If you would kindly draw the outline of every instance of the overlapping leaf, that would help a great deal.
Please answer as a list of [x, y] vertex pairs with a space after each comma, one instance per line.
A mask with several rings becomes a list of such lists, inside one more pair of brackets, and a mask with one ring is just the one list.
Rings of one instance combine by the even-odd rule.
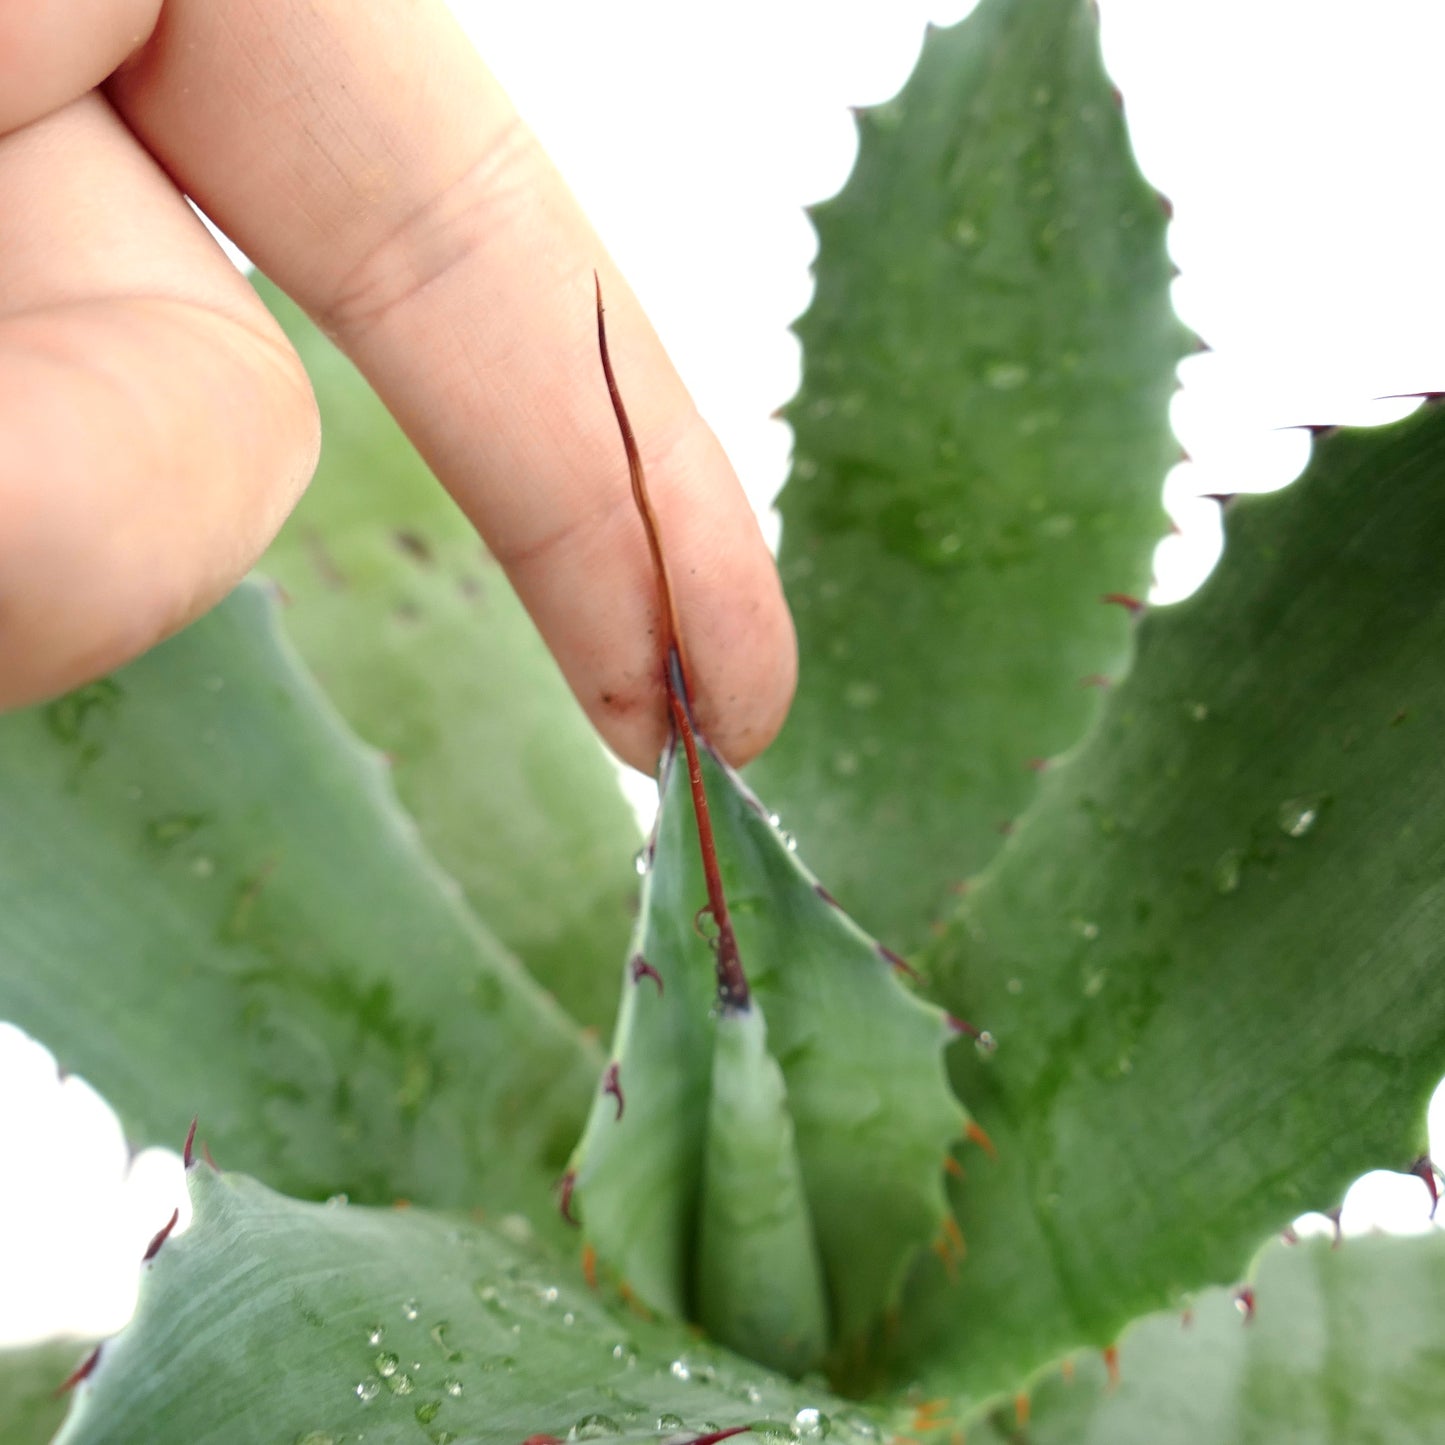
[[315, 480], [261, 565], [287, 592], [286, 630], [347, 722], [391, 759], [397, 791], [431, 851], [463, 888], [476, 913], [581, 1023], [607, 1028], [617, 1003], [613, 967], [630, 931], [637, 827], [619, 789], [616, 773], [504, 575], [355, 369], [300, 311], [270, 283], [258, 278], [257, 288], [299, 351], [316, 392], [323, 423], [323, 451]]
[[1426, 1099], [1445, 1068], [1445, 776], [1438, 750], [1445, 719], [1445, 409], [1435, 404], [1386, 429], [1337, 432], [1318, 441], [1307, 473], [1289, 490], [1232, 505], [1222, 566], [1194, 599], [1143, 618], [1136, 663], [1089, 742], [1049, 775], [1027, 822], [973, 889], [932, 963], [938, 993], [957, 1008], [965, 999], [999, 1035], [999, 1054], [984, 1067], [959, 1052], [954, 1080], [999, 1146], [998, 1166], [972, 1170], [956, 1196], [972, 1256], [952, 1291], [920, 1287], [905, 1310], [898, 1346], [908, 1378], [970, 1399], [1009, 1388], [1026, 1372], [1078, 1342], [1108, 1343], [1131, 1318], [1200, 1286], [1237, 1279], [1258, 1242], [1304, 1209], [1330, 1209], [1353, 1177], [1371, 1167], [1407, 1168], [1424, 1147]]
[[576, 1199], [588, 1237], [623, 1281], [647, 1303], [702, 1319], [716, 1338], [793, 1372], [818, 1362], [829, 1340], [843, 1357], [894, 1300], [908, 1261], [949, 1224], [941, 1183], [946, 1151], [962, 1131], [964, 1116], [948, 1092], [940, 1059], [949, 1020], [904, 989], [884, 952], [855, 926], [800, 864], [787, 838], [727, 769], [704, 748], [701, 759], [723, 879], [752, 1000], [746, 1012], [715, 1006], [714, 958], [692, 924], [706, 897], [684, 759], [665, 767], [657, 832], [609, 1070], [574, 1161]]
[[816, 298], [797, 328], [804, 350], [803, 386], [785, 413], [796, 437], [792, 474], [783, 495], [782, 572], [797, 623], [802, 661], [799, 695], [780, 740], [754, 768], [755, 781], [862, 924], [901, 949], [919, 944], [956, 883], [982, 867], [1036, 788], [1031, 766], [1072, 746], [1098, 708], [1088, 678], [1118, 671], [1129, 650], [1125, 609], [1101, 604], [1103, 594], [1145, 594], [1154, 545], [1163, 531], [1160, 485], [1176, 450], [1165, 415], [1177, 361], [1192, 342], [1170, 310], [1162, 203], [1138, 173], [1099, 56], [1095, 21], [1085, 0], [986, 0], [955, 29], [931, 32], [916, 73], [897, 99], [861, 114], [859, 162], [843, 194], [812, 212], [819, 234]]
[[481, 1226], [428, 1213], [303, 1204], [278, 1196], [243, 1176], [214, 1174], [202, 1165], [190, 1174], [195, 1220], [188, 1233], [165, 1244], [147, 1270], [135, 1321], [104, 1347], [94, 1372], [76, 1391], [76, 1404], [57, 1445], [293, 1445], [366, 1441], [368, 1445], [511, 1445], [539, 1435], [580, 1440], [685, 1441], [721, 1428], [750, 1424], [763, 1440], [789, 1441], [825, 1436], [848, 1445], [871, 1445], [879, 1433], [868, 1419], [818, 1388], [792, 1385], [694, 1339], [682, 1326], [649, 1322], [606, 1305], [532, 1248]]
[[1213, 1290], [1194, 1303], [1188, 1313], [1153, 1317], [1132, 1326], [1120, 1345], [1116, 1382], [1098, 1355], [1078, 1358], [1071, 1373], [1054, 1372], [1031, 1395], [1026, 1429], [1012, 1401], [991, 1412], [988, 1423], [969, 1423], [967, 1438], [978, 1445], [1223, 1445], [1315, 1445], [1332, 1440], [1358, 1445], [1435, 1445], [1445, 1437], [1445, 1354], [1439, 1343], [1440, 1298], [1445, 1290], [1445, 1238], [1438, 1233], [1418, 1239], [1363, 1238], [1336, 1249], [1320, 1240], [1292, 1249], [1278, 1244], [1266, 1251], [1253, 1284], [1253, 1314], [1246, 1325], [1233, 1291]]
[[381, 760], [358, 746], [276, 636], [274, 610], [259, 588], [247, 586], [201, 622], [122, 671], [47, 706], [0, 719], [0, 1016], [17, 1022], [106, 1095], [137, 1142], [179, 1145], [192, 1114], [203, 1113], [217, 1153], [303, 1195], [389, 1201], [399, 1196], [460, 1206], [546, 1210], [546, 1192], [584, 1111], [597, 1060], [562, 1014], [469, 915], [395, 803]]

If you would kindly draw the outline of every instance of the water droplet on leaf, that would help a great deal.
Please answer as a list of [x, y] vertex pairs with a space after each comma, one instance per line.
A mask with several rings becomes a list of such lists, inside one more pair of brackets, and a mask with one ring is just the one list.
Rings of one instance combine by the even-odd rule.
[[829, 1434], [831, 1427], [830, 1417], [813, 1407], [806, 1407], [799, 1410], [794, 1417], [794, 1425], [799, 1438], [810, 1439], [821, 1439]]
[[1322, 801], [1317, 797], [1300, 797], [1285, 800], [1278, 809], [1277, 818], [1279, 827], [1289, 838], [1301, 838], [1311, 831], [1318, 818]]
[[600, 1438], [621, 1434], [621, 1426], [609, 1416], [598, 1413], [592, 1413], [582, 1417], [573, 1425], [568, 1437], [579, 1440]]
[[440, 1411], [442, 1402], [437, 1400], [419, 1403], [415, 1409], [415, 1417], [419, 1423], [426, 1424], [430, 1423]]
[[419, 1304], [417, 1300], [413, 1298], [405, 1301], [401, 1306], [401, 1312], [404, 1318], [409, 1321], [414, 1321], [418, 1318], [419, 1312]]
[[691, 1369], [687, 1363], [681, 1359], [672, 1360], [669, 1368], [672, 1376], [679, 1381], [689, 1381], [692, 1377]]
[[368, 1403], [377, 1397], [381, 1389], [381, 1382], [376, 1376], [369, 1376], [356, 1385], [354, 1392], [363, 1403]]
[[443, 1388], [446, 1394], [454, 1398], [460, 1397], [463, 1392], [463, 1385], [461, 1381], [455, 1377], [447, 1377], [443, 1382]]
[[374, 1365], [379, 1375], [383, 1378], [388, 1378], [394, 1375], [398, 1369], [400, 1364], [399, 1358], [395, 1353], [381, 1353], [375, 1358]]

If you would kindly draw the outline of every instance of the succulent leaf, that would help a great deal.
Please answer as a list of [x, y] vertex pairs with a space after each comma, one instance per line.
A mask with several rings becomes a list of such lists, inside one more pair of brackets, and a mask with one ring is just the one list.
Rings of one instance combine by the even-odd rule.
[[1053, 1371], [1030, 1392], [1026, 1435], [1012, 1400], [966, 1428], [969, 1445], [974, 1445], [1133, 1445], [1317, 1445], [1326, 1440], [1371, 1445], [1434, 1445], [1445, 1437], [1445, 1358], [1440, 1349], [1440, 1299], [1445, 1296], [1445, 1237], [1438, 1233], [1416, 1238], [1357, 1237], [1336, 1248], [1321, 1239], [1297, 1246], [1273, 1245], [1262, 1255], [1252, 1286], [1253, 1309], [1245, 1324], [1235, 1290], [1213, 1289], [1194, 1302], [1186, 1317], [1171, 1312], [1133, 1324], [1120, 1342], [1114, 1379], [1098, 1353], [1077, 1358], [1069, 1375]]
[[815, 299], [796, 327], [804, 349], [803, 385], [784, 413], [796, 437], [791, 475], [779, 503], [784, 523], [780, 564], [798, 630], [802, 663], [798, 696], [781, 737], [750, 773], [758, 789], [789, 819], [815, 866], [870, 930], [906, 951], [925, 941], [953, 886], [985, 864], [1036, 790], [1036, 765], [1073, 745], [1097, 713], [1097, 691], [1081, 683], [1122, 669], [1131, 645], [1126, 609], [1101, 604], [1103, 594], [1144, 596], [1154, 547], [1165, 528], [1159, 488], [1178, 451], [1166, 420], [1176, 363], [1194, 342], [1172, 313], [1161, 200], [1138, 173], [1098, 50], [1097, 23], [1084, 0], [986, 0], [958, 27], [930, 32], [916, 72], [898, 98], [860, 113], [859, 161], [843, 193], [812, 211], [819, 237]]
[[794, 1385], [698, 1340], [676, 1323], [651, 1323], [608, 1304], [536, 1247], [470, 1221], [427, 1212], [305, 1204], [277, 1195], [245, 1176], [215, 1173], [201, 1164], [187, 1176], [196, 1213], [190, 1231], [169, 1241], [146, 1267], [133, 1324], [103, 1347], [96, 1369], [74, 1392], [75, 1407], [56, 1445], [265, 1445], [366, 1440], [369, 1445], [408, 1445], [420, 1441], [513, 1445], [530, 1438], [687, 1442], [723, 1429], [757, 1424], [757, 1433], [795, 1440], [817, 1425], [841, 1445], [873, 1445], [878, 1430], [863, 1414], [813, 1387]]
[[300, 1194], [532, 1210], [548, 1216], [547, 1191], [583, 1113], [597, 1056], [570, 1022], [466, 910], [396, 804], [382, 760], [358, 745], [278, 635], [275, 608], [260, 588], [248, 584], [203, 620], [120, 672], [44, 707], [0, 717], [0, 1016], [17, 1022], [108, 1098], [137, 1143], [178, 1143], [199, 1109], [220, 1159], [253, 1168]]
[[1424, 1150], [1427, 1097], [1445, 1069], [1445, 893], [1445, 779], [1438, 748], [1445, 717], [1445, 586], [1445, 407], [1433, 403], [1388, 428], [1338, 431], [1317, 440], [1307, 472], [1282, 493], [1237, 499], [1227, 510], [1224, 561], [1199, 594], [1141, 619], [1136, 663], [1089, 740], [1048, 776], [1027, 820], [971, 891], [929, 965], [939, 997], [983, 1011], [1000, 1038], [999, 1054], [983, 1069], [960, 1050], [953, 1077], [998, 1146], [999, 1166], [972, 1172], [955, 1199], [974, 1252], [951, 1292], [920, 1286], [905, 1309], [897, 1344], [905, 1373], [928, 1389], [976, 1398], [1001, 1390], [1068, 1347], [1107, 1344], [1135, 1314], [1176, 1303], [1185, 1291], [1238, 1278], [1259, 1243], [1303, 1211], [1336, 1206], [1350, 1180], [1371, 1167], [1406, 1168]]
[[366, 742], [388, 754], [399, 799], [415, 819], [428, 848], [463, 888], [474, 910], [580, 1023], [609, 1029], [616, 1001], [614, 963], [629, 933], [635, 877], [627, 863], [637, 846], [637, 825], [620, 792], [617, 775], [501, 569], [353, 366], [277, 287], [258, 277], [256, 287], [297, 348], [315, 388], [323, 425], [323, 452], [313, 483], [259, 566], [286, 589], [285, 630], [339, 711]]
[[[683, 760], [664, 762], [659, 817], [613, 1054], [604, 1084], [621, 1084], [627, 1108], [601, 1088], [572, 1165], [574, 1198], [588, 1238], [602, 1258], [643, 1301], [676, 1313], [691, 1312], [731, 1341], [791, 1370], [818, 1363], [825, 1338], [837, 1364], [895, 1300], [909, 1261], [948, 1225], [941, 1173], [966, 1120], [945, 1082], [941, 1051], [953, 1032], [945, 1015], [906, 990], [878, 945], [856, 927], [799, 861], [786, 837], [732, 772], [704, 746], [700, 756], [721, 871], [751, 998], [750, 1017], [718, 1005], [713, 956], [692, 922], [707, 898]], [[742, 1282], [770, 1277], [775, 1300], [748, 1302]], [[770, 1337], [748, 1345], [741, 1321], [767, 1314]], [[765, 1046], [769, 1061], [742, 1071], [745, 1055]], [[819, 1334], [819, 1265], [828, 1330]], [[807, 1212], [798, 1211], [797, 1159]]]

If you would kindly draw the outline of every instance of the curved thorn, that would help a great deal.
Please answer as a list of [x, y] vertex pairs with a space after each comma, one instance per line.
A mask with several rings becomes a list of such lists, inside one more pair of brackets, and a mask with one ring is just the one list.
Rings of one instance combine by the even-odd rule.
[[1251, 1324], [1255, 1318], [1256, 1308], [1256, 1299], [1254, 1290], [1251, 1286], [1245, 1285], [1236, 1290], [1234, 1296], [1235, 1305], [1243, 1317], [1243, 1323], [1247, 1325]]
[[179, 1220], [179, 1207], [177, 1206], [167, 1222], [152, 1238], [142, 1258], [142, 1263], [146, 1263], [154, 1259], [171, 1234]]
[[1133, 616], [1139, 616], [1145, 609], [1145, 603], [1132, 595], [1120, 592], [1109, 592], [1101, 595], [1100, 601], [1106, 604], [1122, 606]]
[[195, 1162], [193, 1148], [198, 1122], [198, 1115], [195, 1115], [191, 1122], [185, 1138], [183, 1149], [183, 1166], [185, 1170], [189, 1171]]
[[54, 1390], [51, 1395], [51, 1399], [59, 1399], [76, 1387], [79, 1383], [89, 1377], [99, 1363], [102, 1346], [97, 1344], [77, 1366]]
[[896, 972], [914, 983], [921, 983], [921, 975], [902, 956], [880, 943], [874, 944], [879, 954]]
[[576, 1182], [576, 1174], [574, 1170], [569, 1169], [557, 1180], [559, 1212], [566, 1223], [573, 1228], [577, 1228], [581, 1225], [572, 1212], [571, 1205]]
[[612, 1062], [604, 1074], [601, 1093], [614, 1097], [616, 1104], [616, 1119], [620, 1120], [623, 1115], [625, 1105], [623, 1092], [620, 1082], [620, 1066], [618, 1062]]
[[657, 970], [639, 953], [632, 958], [630, 975], [632, 983], [637, 984], [645, 977], [649, 977], [655, 982], [658, 995], [664, 994], [664, 982]]

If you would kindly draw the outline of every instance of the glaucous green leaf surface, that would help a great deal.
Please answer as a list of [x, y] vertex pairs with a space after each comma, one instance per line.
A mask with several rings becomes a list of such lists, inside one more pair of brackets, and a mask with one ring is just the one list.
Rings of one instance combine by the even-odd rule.
[[1445, 1348], [1441, 1344], [1445, 1273], [1445, 1237], [1435, 1233], [1419, 1238], [1360, 1238], [1336, 1250], [1320, 1239], [1294, 1248], [1273, 1245], [1264, 1253], [1254, 1285], [1255, 1314], [1246, 1326], [1231, 1291], [1209, 1290], [1183, 1318], [1178, 1313], [1151, 1317], [1131, 1327], [1119, 1345], [1119, 1381], [1111, 1387], [1100, 1355], [1079, 1357], [1072, 1383], [1055, 1371], [1034, 1391], [1025, 1432], [1011, 1403], [966, 1429], [970, 1445], [1180, 1445], [1436, 1445], [1445, 1438]]
[[756, 1422], [755, 1433], [771, 1445], [827, 1436], [843, 1445], [870, 1445], [879, 1435], [867, 1418], [813, 1386], [791, 1384], [697, 1340], [680, 1324], [650, 1322], [604, 1303], [534, 1248], [474, 1223], [426, 1213], [297, 1203], [237, 1174], [217, 1175], [202, 1165], [190, 1172], [196, 1221], [147, 1265], [136, 1319], [102, 1351], [96, 1371], [76, 1390], [76, 1407], [57, 1445], [358, 1445], [443, 1445], [513, 1445], [539, 1435], [579, 1440], [686, 1441], [708, 1431]]
[[284, 628], [347, 722], [391, 759], [396, 789], [433, 854], [462, 886], [476, 913], [581, 1023], [609, 1028], [616, 1002], [615, 961], [627, 944], [636, 879], [630, 865], [639, 834], [611, 764], [502, 571], [354, 367], [276, 287], [257, 277], [257, 288], [296, 346], [316, 390], [323, 426], [322, 455], [314, 482], [259, 567], [281, 583], [289, 599]]
[[1241, 498], [1227, 509], [1224, 560], [1199, 594], [1141, 620], [1136, 661], [1088, 742], [1050, 772], [1026, 821], [972, 891], [929, 964], [937, 993], [954, 1009], [966, 1005], [999, 1036], [998, 1054], [985, 1064], [957, 1050], [954, 1081], [998, 1146], [997, 1166], [970, 1168], [954, 1199], [972, 1252], [953, 1289], [922, 1285], [905, 1308], [898, 1348], [907, 1378], [975, 1398], [1013, 1387], [1021, 1375], [1079, 1343], [1107, 1344], [1131, 1318], [1201, 1286], [1237, 1280], [1258, 1243], [1302, 1211], [1334, 1207], [1353, 1178], [1371, 1167], [1406, 1168], [1424, 1148], [1427, 1097], [1445, 1069], [1445, 793], [1445, 568], [1445, 406], [1431, 405], [1389, 428], [1339, 431], [1318, 440], [1304, 477], [1280, 494]]
[[82, 1074], [114, 1105], [133, 1140], [179, 1146], [194, 1113], [221, 1160], [244, 1165], [300, 1194], [388, 1202], [400, 1196], [447, 1205], [545, 1208], [546, 1190], [581, 1122], [598, 1059], [558, 1009], [473, 919], [396, 804], [382, 761], [359, 746], [278, 637], [273, 604], [250, 584], [201, 621], [122, 671], [49, 705], [0, 719], [0, 1013], [46, 1044], [65, 1068]]
[[66, 1412], [66, 1403], [56, 1395], [57, 1388], [86, 1356], [92, 1346], [74, 1341], [53, 1341], [38, 1345], [0, 1350], [0, 1438], [8, 1445], [44, 1445], [52, 1439]]
[[821, 1319], [837, 1367], [895, 1299], [909, 1261], [948, 1226], [942, 1179], [947, 1152], [966, 1120], [947, 1088], [941, 1052], [953, 1029], [945, 1016], [904, 988], [884, 954], [825, 894], [764, 810], [734, 775], [704, 747], [701, 756], [722, 875], [752, 997], [749, 1026], [717, 1009], [713, 954], [693, 923], [707, 900], [684, 758], [664, 762], [659, 819], [609, 1068], [573, 1162], [577, 1210], [601, 1258], [644, 1302], [701, 1319], [715, 1336], [780, 1368], [796, 1370], [818, 1362]]
[[843, 194], [812, 211], [819, 237], [815, 298], [796, 328], [805, 353], [802, 386], [784, 413], [795, 434], [792, 474], [782, 495], [782, 572], [799, 631], [801, 687], [785, 730], [751, 775], [836, 893], [865, 926], [901, 949], [920, 944], [955, 884], [981, 868], [1037, 787], [1031, 767], [1074, 744], [1098, 709], [1088, 678], [1120, 671], [1129, 651], [1129, 617], [1103, 594], [1145, 595], [1153, 548], [1164, 529], [1160, 484], [1177, 451], [1166, 418], [1177, 361], [1193, 342], [1170, 309], [1162, 202], [1133, 164], [1121, 114], [1100, 63], [1095, 19], [1086, 0], [986, 0], [956, 28], [930, 32], [917, 71], [897, 99], [861, 113], [859, 160]]

